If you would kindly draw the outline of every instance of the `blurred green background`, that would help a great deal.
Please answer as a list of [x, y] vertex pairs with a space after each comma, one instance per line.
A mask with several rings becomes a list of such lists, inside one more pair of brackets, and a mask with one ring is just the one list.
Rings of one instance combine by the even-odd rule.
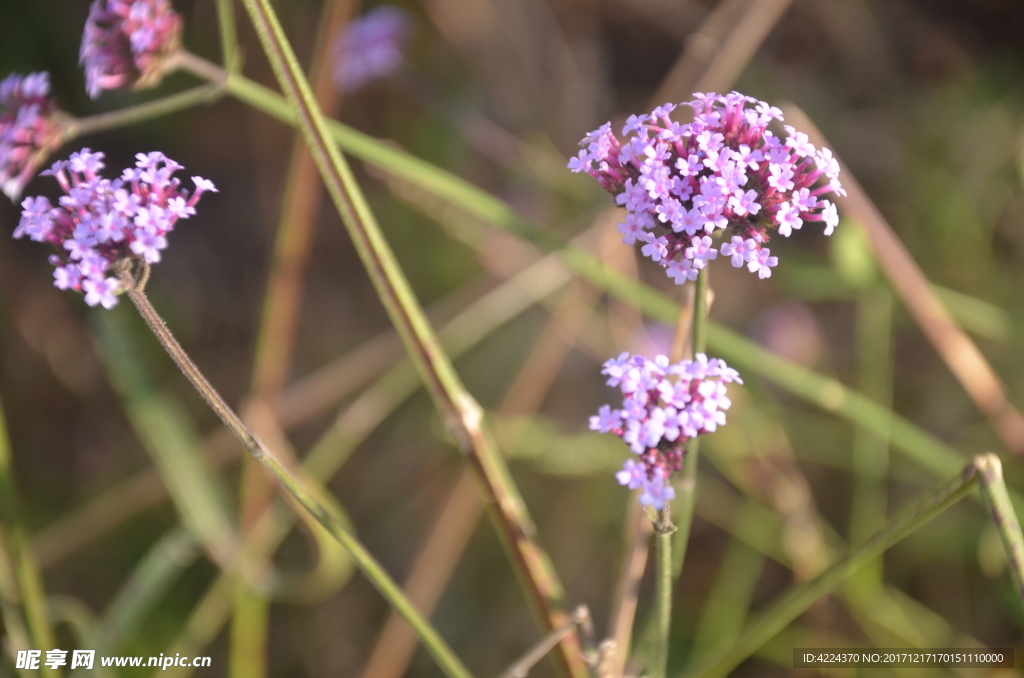
[[[545, 228], [571, 238], [612, 203], [589, 178], [562, 169], [580, 137], [606, 120], [646, 110], [662, 86], [681, 102], [699, 83], [799, 106], [813, 118], [992, 365], [1018, 405], [1024, 382], [1024, 4], [1010, 0], [707, 0], [427, 0], [402, 3], [414, 22], [406, 62], [398, 73], [341, 98], [340, 121], [393, 143], [490, 191]], [[220, 426], [125, 304], [106, 313], [54, 288], [43, 247], [0, 238], [0, 380], [24, 522], [33, 537], [48, 591], [102, 616], [150, 548], [182, 520], [156, 484], [123, 490], [156, 462], [138, 413], [151, 406], [161, 424], [208, 437]], [[674, 612], [672, 667], [680, 668], [718, 639], [733, 637], [747, 616], [907, 501], [939, 483], [879, 440], [757, 378], [737, 391], [729, 426], [707, 439], [697, 516]], [[586, 417], [615, 396], [599, 377], [599, 361], [622, 350], [669, 349], [673, 328], [648, 322], [584, 285], [553, 285], [545, 300], [496, 327], [455, 363], [473, 394], [492, 411], [515, 475], [574, 604], [586, 603], [602, 631], [610, 616], [629, 497], [611, 475], [628, 450], [586, 431]], [[227, 99], [76, 142], [58, 156], [85, 146], [106, 152], [111, 175], [139, 152], [160, 150], [219, 187], [174, 234], [148, 290], [180, 341], [230, 403], [243, 403], [250, 392], [257, 333], [295, 133], [263, 114]], [[830, 240], [807, 230], [771, 244], [781, 263], [767, 282], [718, 262], [711, 268], [712, 317], [783, 355], [892, 404], [895, 411], [965, 453], [1000, 452], [1010, 484], [1024, 488], [1024, 471], [883, 280], [856, 226], [847, 219]], [[995, 532], [978, 502], [963, 502], [898, 546], [839, 593], [822, 600], [735, 675], [788, 675], [792, 646], [1019, 646], [1024, 625]], [[462, 462], [422, 391], [377, 425], [329, 484], [367, 546], [399, 581], [407, 575], [455, 482]], [[510, 237], [404, 183], [354, 160], [354, 168], [420, 300], [440, 326], [534, 256]], [[390, 326], [335, 211], [326, 201], [317, 216], [289, 382], [301, 380], [386, 332]], [[432, 618], [477, 676], [496, 675], [538, 638], [519, 589], [489, 523], [477, 525]], [[389, 609], [367, 581], [357, 574], [320, 601], [272, 604], [266, 655], [270, 676], [362, 675]], [[108, 92], [95, 103], [86, 97], [76, 54], [89, 3], [82, 0], [0, 2], [0, 74], [48, 69], [59, 106], [79, 117], [112, 110], [187, 87], [195, 78], [174, 73], [153, 93]], [[118, 640], [121, 654], [160, 654], [176, 640], [218, 571], [208, 558], [187, 559], [131, 633]], [[178, 1], [189, 51], [219, 61], [216, 9], [213, 0]], [[297, 0], [277, 6], [303, 64], [312, 63], [324, 4]], [[607, 262], [681, 298], [660, 270], [615, 241], [614, 221], [592, 245]], [[348, 398], [323, 404], [287, 433], [301, 455], [326, 431]], [[238, 7], [247, 76], [275, 85], [250, 24]], [[301, 527], [276, 553], [279, 568], [303, 570], [317, 559]], [[227, 515], [237, 515], [239, 464], [229, 461], [211, 473]], [[228, 633], [216, 627], [207, 648], [215, 664], [197, 675], [228, 675]], [[406, 675], [439, 676], [428, 656], [419, 650]], [[0, 200], [0, 235], [13, 232], [19, 211]], [[25, 193], [56, 195], [52, 180], [39, 178]], [[639, 621], [645, 620], [651, 573], [641, 587]], [[62, 624], [61, 647], [85, 646]], [[113, 496], [106, 513], [86, 510]], [[238, 458], [221, 442], [219, 459]], [[399, 354], [382, 349], [381, 367]]]

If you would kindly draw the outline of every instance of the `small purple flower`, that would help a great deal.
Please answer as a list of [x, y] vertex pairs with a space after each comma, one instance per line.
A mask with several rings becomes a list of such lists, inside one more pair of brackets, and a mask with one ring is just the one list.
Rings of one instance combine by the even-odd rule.
[[[696, 272], [719, 251], [736, 267], [745, 267], [767, 278], [777, 259], [761, 253], [773, 230], [787, 237], [807, 221], [823, 222], [828, 236], [839, 222], [836, 207], [821, 196], [830, 192], [846, 195], [838, 180], [839, 166], [828, 149], [817, 150], [806, 135], [785, 125], [786, 138], [779, 138], [766, 128], [773, 121], [782, 119], [781, 110], [736, 92], [726, 95], [695, 93], [695, 100], [685, 104], [694, 110], [694, 121], [684, 125], [667, 118], [675, 106], [665, 104], [648, 115], [631, 116], [622, 130], [624, 141], [616, 137], [607, 123], [582, 140], [582, 151], [568, 163], [571, 171], [591, 174], [629, 213], [620, 229], [627, 244], [644, 243], [642, 253], [661, 265], [678, 285], [696, 278]], [[693, 246], [692, 236], [712, 237], [726, 228], [732, 232], [718, 249]]]
[[675, 498], [675, 489], [668, 483], [664, 473], [660, 468], [656, 468], [651, 476], [640, 486], [644, 489], [639, 498], [639, 502], [645, 506], [650, 506], [656, 510], [661, 510], [667, 502]]
[[87, 93], [95, 100], [103, 90], [131, 87], [138, 89], [155, 86], [162, 78], [166, 61], [178, 51], [183, 21], [173, 9], [170, 0], [93, 0], [82, 38], [79, 63], [85, 68]]
[[605, 362], [602, 369], [610, 386], [617, 386], [624, 396], [621, 410], [604, 404], [589, 422], [590, 430], [614, 434], [628, 444], [635, 456], [627, 460], [616, 476], [619, 483], [633, 489], [642, 488], [640, 503], [659, 509], [675, 496], [670, 483], [672, 474], [680, 469], [688, 442], [696, 436], [713, 431], [725, 423], [725, 412], [732, 406], [727, 394], [726, 383], [743, 383], [737, 372], [718, 359], [701, 354], [673, 365], [663, 355], [651, 360], [643, 356], [624, 353]]
[[334, 79], [339, 88], [346, 92], [355, 91], [368, 82], [390, 74], [400, 66], [403, 58], [403, 50], [411, 29], [411, 20], [407, 12], [390, 5], [382, 5], [351, 21], [337, 37], [333, 47]]
[[123, 178], [108, 180], [98, 174], [104, 169], [103, 154], [84, 149], [64, 161], [59, 161], [43, 173], [54, 177], [66, 193], [55, 208], [46, 197], [27, 197], [22, 203], [22, 217], [13, 235], [51, 244], [58, 252], [49, 258], [54, 268], [54, 286], [83, 292], [87, 305], [113, 308], [122, 285], [117, 278], [108, 275], [115, 266], [128, 259], [142, 258], [148, 263], [158, 263], [167, 244], [167, 236], [178, 220], [191, 216], [203, 191], [216, 191], [213, 184], [199, 177], [192, 177], [197, 187], [191, 195], [180, 187], [180, 181], [172, 175], [181, 166], [161, 154], [138, 155], [136, 167], [124, 171]]
[[57, 109], [50, 95], [49, 74], [43, 71], [23, 76], [13, 73], [0, 82], [0, 189], [13, 200], [17, 200], [25, 186], [48, 155], [62, 143], [62, 130]]

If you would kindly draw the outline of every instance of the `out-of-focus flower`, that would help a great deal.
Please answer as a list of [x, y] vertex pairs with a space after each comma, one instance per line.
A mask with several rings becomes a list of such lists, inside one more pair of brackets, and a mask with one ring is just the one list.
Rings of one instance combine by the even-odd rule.
[[774, 353], [794, 362], [807, 366], [814, 366], [821, 357], [825, 343], [821, 329], [812, 311], [803, 303], [788, 301], [773, 306], [765, 310], [755, 319], [752, 332], [753, 337], [762, 345]]
[[337, 37], [333, 46], [334, 79], [338, 87], [347, 92], [356, 90], [368, 82], [387, 75], [396, 70], [402, 62], [404, 48], [411, 29], [411, 20], [407, 12], [390, 5], [384, 5], [376, 8], [350, 22]]
[[618, 358], [607, 360], [602, 369], [609, 386], [619, 387], [624, 396], [621, 410], [605, 405], [589, 420], [590, 429], [619, 436], [628, 444], [636, 457], [628, 459], [616, 476], [619, 483], [633, 489], [641, 488], [640, 503], [659, 509], [676, 495], [669, 481], [673, 473], [680, 470], [687, 442], [699, 435], [714, 431], [726, 422], [725, 412], [732, 405], [725, 388], [728, 383], [743, 383], [738, 374], [721, 360], [698, 353], [694, 359], [673, 364], [663, 355], [652, 359], [623, 352]]
[[[642, 253], [662, 265], [678, 285], [697, 278], [698, 271], [721, 252], [736, 267], [744, 267], [766, 279], [778, 261], [765, 246], [772, 230], [786, 237], [809, 221], [822, 222], [828, 236], [839, 222], [834, 204], [820, 197], [830, 192], [845, 195], [838, 178], [839, 166], [828, 149], [817, 150], [804, 134], [787, 125], [785, 140], [766, 129], [773, 120], [783, 120], [780, 109], [733, 91], [727, 95], [696, 93], [696, 100], [683, 104], [694, 109], [694, 121], [684, 125], [668, 118], [676, 105], [659, 106], [650, 115], [630, 116], [621, 132], [626, 141], [620, 142], [607, 123], [583, 139], [581, 152], [568, 163], [572, 171], [590, 173], [629, 213], [619, 229], [626, 244], [642, 243]], [[728, 228], [727, 240], [716, 249], [710, 237]]]
[[173, 9], [169, 0], [95, 0], [91, 6], [83, 35], [80, 51], [80, 63], [85, 69], [87, 91], [92, 98], [97, 98], [103, 90], [130, 87], [138, 89], [156, 85], [162, 77], [166, 60], [179, 50], [182, 27], [182, 19]]
[[128, 259], [140, 258], [151, 264], [161, 261], [161, 251], [167, 247], [167, 236], [177, 221], [195, 214], [195, 206], [203, 193], [216, 190], [212, 183], [200, 177], [191, 178], [196, 188], [191, 195], [180, 187], [180, 181], [172, 175], [182, 167], [161, 153], [137, 154], [136, 167], [125, 169], [120, 179], [108, 180], [98, 175], [104, 167], [103, 154], [83, 149], [64, 161], [58, 161], [44, 173], [55, 177], [66, 195], [61, 197], [56, 207], [44, 196], [26, 198], [22, 203], [22, 216], [14, 235], [52, 244], [59, 252], [51, 256], [56, 288], [82, 291], [87, 304], [112, 308], [117, 302], [116, 294], [122, 290], [120, 280], [107, 275], [115, 265]]
[[0, 82], [0, 189], [13, 200], [17, 199], [24, 187], [48, 155], [61, 144], [62, 132], [55, 104], [50, 96], [49, 74], [44, 71], [23, 76], [13, 73]]

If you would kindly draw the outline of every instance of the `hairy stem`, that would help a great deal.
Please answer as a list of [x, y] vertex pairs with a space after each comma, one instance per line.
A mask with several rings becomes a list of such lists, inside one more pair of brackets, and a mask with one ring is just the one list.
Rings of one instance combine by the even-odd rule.
[[656, 546], [655, 621], [655, 647], [651, 661], [647, 668], [651, 678], [662, 678], [666, 675], [669, 650], [669, 640], [671, 624], [673, 591], [672, 546], [672, 534], [677, 530], [672, 522], [671, 509], [667, 504], [658, 514], [658, 518], [654, 525]]
[[120, 277], [129, 297], [153, 333], [175, 363], [231, 432], [237, 437], [248, 452], [271, 472], [284, 488], [304, 508], [347, 550], [358, 567], [417, 633], [426, 647], [449, 678], [467, 678], [471, 675], [428, 621], [421, 616], [404, 595], [399, 587], [356, 539], [350, 534], [341, 521], [308, 491], [248, 429], [237, 414], [232, 410], [203, 375], [174, 337], [154, 308], [130, 271], [126, 269], [121, 271]]

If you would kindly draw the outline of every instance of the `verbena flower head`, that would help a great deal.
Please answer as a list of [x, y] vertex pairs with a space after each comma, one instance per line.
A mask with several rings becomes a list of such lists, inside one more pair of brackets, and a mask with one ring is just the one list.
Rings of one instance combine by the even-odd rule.
[[94, 153], [86, 148], [70, 156], [69, 160], [57, 162], [43, 174], [54, 176], [65, 193], [55, 208], [45, 196], [26, 198], [22, 203], [22, 216], [14, 235], [52, 244], [59, 252], [51, 256], [56, 288], [82, 291], [89, 306], [101, 305], [108, 309], [116, 305], [121, 283], [116, 277], [108, 276], [114, 266], [130, 259], [140, 258], [151, 264], [161, 261], [161, 251], [167, 247], [167, 236], [179, 219], [186, 219], [195, 213], [195, 206], [204, 192], [217, 190], [212, 183], [200, 177], [191, 177], [196, 189], [190, 194], [173, 175], [181, 166], [161, 153], [137, 154], [135, 167], [125, 169], [119, 179], [110, 180], [98, 176], [104, 166], [102, 153]]
[[726, 393], [726, 383], [743, 383], [737, 372], [721, 360], [698, 353], [694, 359], [672, 364], [662, 354], [653, 360], [624, 352], [617, 358], [607, 360], [602, 369], [609, 386], [619, 387], [624, 397], [622, 407], [617, 409], [604, 404], [590, 420], [590, 430], [618, 435], [629, 445], [635, 457], [627, 460], [616, 476], [619, 483], [633, 489], [641, 488], [640, 503], [659, 509], [676, 495], [669, 482], [673, 473], [680, 470], [687, 443], [700, 434], [712, 432], [726, 423], [726, 412], [732, 404]]
[[389, 5], [382, 5], [350, 22], [338, 36], [333, 47], [334, 79], [339, 88], [347, 92], [356, 90], [369, 81], [388, 75], [397, 69], [402, 61], [404, 47], [411, 28], [411, 21], [407, 12]]
[[91, 6], [80, 48], [80, 63], [85, 69], [87, 91], [94, 100], [103, 90], [130, 87], [141, 88], [157, 84], [162, 76], [165, 61], [179, 49], [182, 26], [182, 19], [172, 8], [170, 0], [95, 0]]
[[39, 72], [26, 75], [12, 74], [0, 82], [0, 189], [13, 200], [17, 199], [24, 187], [50, 152], [60, 145], [62, 138], [62, 130], [58, 118], [57, 109], [50, 95], [49, 73]]
[[[745, 266], [761, 278], [769, 277], [778, 260], [765, 245], [774, 230], [786, 238], [806, 222], [821, 222], [828, 236], [839, 222], [835, 205], [821, 197], [829, 192], [846, 195], [839, 181], [839, 165], [828, 149], [816, 149], [806, 135], [787, 125], [785, 140], [766, 129], [773, 120], [784, 120], [779, 108], [735, 92], [725, 95], [697, 93], [695, 100], [684, 104], [694, 110], [694, 121], [684, 125], [669, 119], [675, 104], [660, 106], [648, 115], [630, 116], [621, 132], [626, 141], [619, 141], [607, 123], [581, 141], [582, 151], [568, 163], [573, 172], [588, 172], [628, 210], [626, 220], [618, 226], [626, 244], [641, 243], [643, 254], [663, 266], [677, 284], [696, 279], [698, 271], [721, 252], [736, 268]], [[724, 230], [723, 242], [717, 244], [713, 237]]]

